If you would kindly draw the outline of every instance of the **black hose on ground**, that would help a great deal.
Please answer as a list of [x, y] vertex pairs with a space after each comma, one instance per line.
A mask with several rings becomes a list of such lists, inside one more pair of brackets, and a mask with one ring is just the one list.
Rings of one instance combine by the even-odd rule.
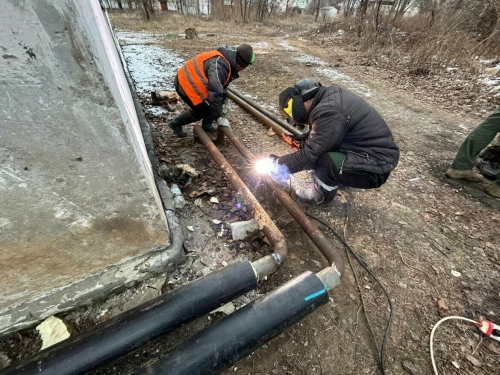
[[318, 276], [309, 271], [298, 276], [279, 288], [253, 302], [193, 336], [148, 367], [140, 370], [134, 374], [149, 374], [203, 375], [217, 374], [230, 367], [239, 360], [243, 358], [321, 306], [329, 301], [327, 288]]
[[204, 315], [239, 296], [257, 288], [258, 277], [250, 262], [244, 261], [223, 268], [134, 308], [119, 315], [81, 334], [76, 335], [18, 363], [0, 370], [0, 375], [38, 374], [43, 375], [72, 375], [83, 374], [110, 362], [165, 334], [198, 317]]
[[385, 295], [388, 301], [389, 309], [389, 317], [382, 342], [381, 348], [379, 352], [379, 363], [380, 369], [383, 375], [387, 374], [386, 373], [385, 362], [385, 355], [386, 347], [393, 321], [394, 314], [394, 310], [391, 298], [387, 290], [373, 272], [362, 259], [345, 241], [333, 228], [324, 221], [310, 214], [306, 213], [307, 216], [317, 221], [323, 225], [327, 228], [336, 236], [339, 241], [343, 243], [346, 248], [356, 259], [363, 268], [368, 272], [381, 288]]

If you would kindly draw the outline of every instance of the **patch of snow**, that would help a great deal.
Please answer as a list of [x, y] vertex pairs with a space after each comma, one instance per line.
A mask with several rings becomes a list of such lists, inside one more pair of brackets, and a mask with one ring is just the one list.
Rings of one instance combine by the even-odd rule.
[[[296, 60], [304, 64], [313, 64], [318, 65], [317, 72], [322, 75], [334, 83], [341, 85], [343, 84], [347, 85], [355, 91], [363, 94], [367, 97], [372, 97], [372, 92], [367, 86], [345, 74], [339, 72], [331, 68], [327, 68], [328, 64], [320, 59], [305, 54], [301, 54], [295, 57]], [[298, 51], [297, 49], [291, 46], [286, 42], [281, 42], [281, 46], [291, 51]]]
[[161, 37], [167, 34], [157, 34], [142, 32], [143, 33], [131, 32], [117, 32], [116, 34], [119, 40], [121, 45], [127, 45], [138, 44], [140, 45], [148, 43], [158, 43]]
[[134, 45], [123, 45], [122, 50], [130, 73], [135, 84], [136, 90], [138, 94], [149, 95], [151, 91], [159, 90], [174, 91], [173, 81], [179, 67], [186, 61], [172, 52], [164, 48], [154, 45], [142, 45], [136, 44]]
[[155, 116], [158, 116], [164, 114], [168, 114], [169, 112], [167, 109], [161, 106], [154, 106], [145, 110], [145, 112], [151, 114]]
[[302, 56], [297, 56], [296, 59], [298, 61], [305, 64], [310, 63], [308, 64], [313, 64], [321, 66], [325, 66], [328, 65], [324, 62], [315, 57], [304, 55]]
[[321, 68], [317, 70], [322, 74], [327, 77], [333, 82], [340, 85], [344, 84], [349, 86], [350, 89], [358, 93], [362, 94], [366, 97], [372, 97], [373, 93], [372, 90], [362, 83], [354, 79], [347, 75], [330, 68]]
[[489, 78], [488, 78], [483, 81], [487, 86], [494, 86], [500, 84], [500, 78], [493, 79]]
[[294, 47], [288, 44], [286, 41], [282, 41], [280, 44], [280, 46], [284, 47], [286, 50], [291, 51], [296, 51], [298, 50]]

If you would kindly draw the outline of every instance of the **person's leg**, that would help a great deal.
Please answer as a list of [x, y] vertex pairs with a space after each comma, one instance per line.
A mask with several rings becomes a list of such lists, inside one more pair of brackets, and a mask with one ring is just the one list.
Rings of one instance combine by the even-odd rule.
[[174, 81], [174, 84], [176, 91], [181, 98], [190, 108], [179, 115], [168, 123], [169, 126], [178, 137], [186, 137], [187, 133], [182, 129], [183, 126], [199, 120], [203, 118], [209, 114], [208, 104], [202, 103], [195, 107], [191, 101], [184, 92], [178, 83], [177, 76]]
[[214, 126], [213, 123], [216, 119], [213, 116], [209, 115], [205, 117], [204, 117], [202, 121], [202, 129], [208, 133], [212, 133], [217, 131], [217, 127]]
[[315, 174], [316, 178], [328, 186], [344, 186], [356, 188], [367, 189], [377, 188], [384, 184], [389, 176], [390, 173], [380, 174], [358, 170], [352, 171], [347, 171], [344, 169], [340, 175], [339, 171], [345, 158], [345, 154], [337, 152], [331, 152], [323, 155], [318, 159], [315, 170]]
[[470, 170], [475, 166], [478, 155], [495, 137], [498, 132], [500, 132], [500, 105], [494, 112], [474, 129], [464, 141], [460, 147], [450, 169], [447, 170], [446, 175], [451, 178], [463, 178], [472, 181], [481, 181], [484, 179]]
[[317, 203], [326, 203], [334, 199], [338, 186], [345, 186], [366, 189], [378, 188], [385, 183], [390, 173], [379, 174], [363, 171], [347, 171], [343, 170], [342, 174], [339, 173], [346, 155], [338, 152], [324, 153], [318, 160], [315, 169], [315, 182], [312, 188], [308, 189], [301, 189], [296, 191], [298, 198], [303, 201], [310, 202], [313, 200]]

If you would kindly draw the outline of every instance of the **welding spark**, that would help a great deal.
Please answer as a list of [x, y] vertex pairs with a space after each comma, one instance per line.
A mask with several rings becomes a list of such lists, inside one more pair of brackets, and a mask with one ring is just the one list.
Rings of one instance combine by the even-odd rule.
[[260, 174], [270, 174], [274, 167], [274, 163], [273, 159], [269, 158], [265, 158], [258, 160], [255, 164], [255, 170]]

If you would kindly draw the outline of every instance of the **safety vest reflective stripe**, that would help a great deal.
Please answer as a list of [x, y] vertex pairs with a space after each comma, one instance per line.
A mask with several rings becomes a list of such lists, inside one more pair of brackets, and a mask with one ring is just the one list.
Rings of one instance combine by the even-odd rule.
[[208, 79], [205, 74], [203, 69], [203, 65], [206, 60], [218, 56], [224, 58], [228, 63], [229, 69], [229, 73], [224, 84], [227, 84], [231, 75], [231, 67], [229, 61], [218, 51], [217, 50], [204, 52], [187, 61], [178, 71], [178, 79], [180, 85], [193, 104], [196, 105], [200, 104], [208, 98]]

